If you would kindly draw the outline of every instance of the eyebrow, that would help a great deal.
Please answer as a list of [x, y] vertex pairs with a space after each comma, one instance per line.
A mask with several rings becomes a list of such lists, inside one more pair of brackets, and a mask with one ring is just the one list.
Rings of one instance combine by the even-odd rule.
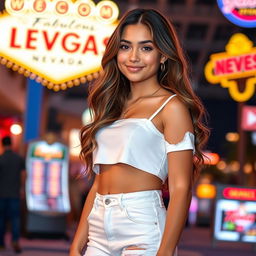
[[[153, 41], [151, 40], [143, 40], [145, 41], [140, 41], [137, 43], [141, 44], [152, 43], [153, 45]], [[132, 42], [124, 39], [121, 39], [121, 42], [124, 42], [128, 44], [132, 44]]]

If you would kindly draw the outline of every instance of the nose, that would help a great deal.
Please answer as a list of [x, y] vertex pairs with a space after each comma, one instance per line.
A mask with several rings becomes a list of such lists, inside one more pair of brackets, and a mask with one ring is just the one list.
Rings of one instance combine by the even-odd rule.
[[129, 60], [132, 62], [138, 62], [139, 61], [139, 57], [138, 50], [134, 48], [133, 48], [130, 53]]

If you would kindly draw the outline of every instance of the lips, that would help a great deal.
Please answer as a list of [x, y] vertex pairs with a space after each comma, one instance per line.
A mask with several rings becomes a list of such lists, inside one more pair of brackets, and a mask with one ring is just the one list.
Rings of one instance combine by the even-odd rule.
[[126, 66], [126, 67], [129, 72], [133, 72], [133, 73], [141, 71], [144, 67], [138, 66]]

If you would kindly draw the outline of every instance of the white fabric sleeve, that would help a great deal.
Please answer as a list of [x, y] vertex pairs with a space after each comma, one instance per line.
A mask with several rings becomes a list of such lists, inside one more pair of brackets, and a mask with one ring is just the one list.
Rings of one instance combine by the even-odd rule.
[[182, 140], [176, 144], [171, 144], [166, 141], [166, 151], [167, 153], [172, 152], [186, 150], [193, 150], [193, 153], [195, 153], [195, 138], [194, 134], [188, 131], [187, 131], [184, 136]]

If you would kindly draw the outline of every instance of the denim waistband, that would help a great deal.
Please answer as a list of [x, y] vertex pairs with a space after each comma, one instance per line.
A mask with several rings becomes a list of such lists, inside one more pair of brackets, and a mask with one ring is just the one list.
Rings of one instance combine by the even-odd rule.
[[131, 205], [145, 207], [149, 204], [152, 205], [152, 204], [160, 206], [164, 206], [162, 198], [162, 191], [160, 190], [146, 190], [148, 191], [143, 191], [126, 193], [114, 194], [110, 194], [102, 195], [98, 193], [96, 193], [95, 203], [98, 205], [102, 205], [106, 208], [118, 205], [122, 207]]

